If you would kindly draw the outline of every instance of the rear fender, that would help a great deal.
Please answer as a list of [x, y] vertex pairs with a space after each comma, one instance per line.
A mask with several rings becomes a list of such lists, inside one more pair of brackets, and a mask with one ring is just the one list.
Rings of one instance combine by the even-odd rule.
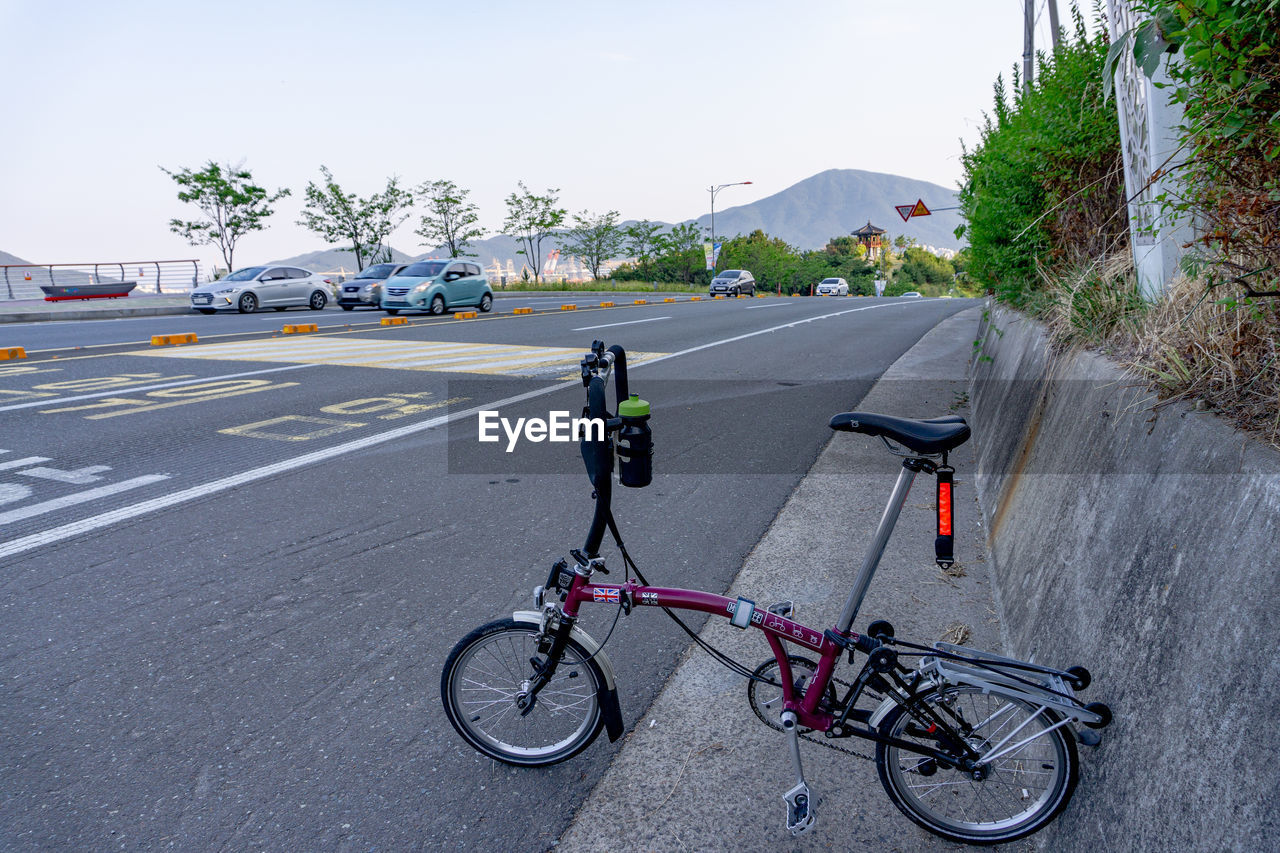
[[[624, 728], [616, 687], [614, 670], [610, 659], [596, 640], [576, 625], [571, 630], [571, 637], [581, 645], [599, 666], [605, 680], [605, 688], [600, 694], [599, 699], [606, 729], [611, 742], [615, 741], [623, 734]], [[512, 614], [513, 621], [540, 626], [542, 621], [540, 612], [535, 611], [517, 611]]]

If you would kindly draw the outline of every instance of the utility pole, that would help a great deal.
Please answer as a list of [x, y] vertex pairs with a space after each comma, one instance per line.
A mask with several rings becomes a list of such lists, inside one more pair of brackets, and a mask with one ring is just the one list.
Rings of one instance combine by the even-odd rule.
[[1052, 47], [1055, 54], [1059, 51], [1060, 42], [1061, 38], [1058, 11], [1057, 0], [1047, 0], [1052, 36]]
[[1023, 78], [1024, 92], [1029, 92], [1031, 88], [1033, 79], [1034, 47], [1035, 0], [1024, 0], [1024, 42], [1023, 65]]

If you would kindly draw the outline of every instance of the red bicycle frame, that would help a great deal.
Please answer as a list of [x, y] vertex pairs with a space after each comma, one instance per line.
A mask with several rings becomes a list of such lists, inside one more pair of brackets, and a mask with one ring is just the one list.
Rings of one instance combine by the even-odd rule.
[[[763, 632], [778, 664], [785, 709], [793, 711], [803, 726], [820, 731], [829, 729], [834, 718], [817, 707], [843, 651], [842, 647], [820, 631], [757, 607], [752, 613], [750, 626]], [[729, 618], [734, 615], [739, 600], [701, 591], [640, 585], [631, 579], [623, 584], [592, 584], [580, 574], [576, 573], [562, 609], [566, 616], [576, 619], [581, 603], [607, 603], [619, 605], [624, 594], [633, 605], [697, 611]], [[820, 654], [817, 673], [802, 699], [796, 700], [794, 681], [784, 642], [793, 643]], [[857, 634], [848, 634], [850, 642], [856, 641]]]

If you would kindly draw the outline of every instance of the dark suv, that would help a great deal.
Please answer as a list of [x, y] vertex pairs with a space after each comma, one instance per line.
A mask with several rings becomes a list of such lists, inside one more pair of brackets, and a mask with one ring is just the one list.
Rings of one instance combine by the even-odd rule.
[[727, 270], [718, 273], [712, 281], [709, 288], [709, 295], [713, 297], [719, 295], [736, 296], [740, 294], [755, 295], [756, 283], [752, 274], [744, 270]]

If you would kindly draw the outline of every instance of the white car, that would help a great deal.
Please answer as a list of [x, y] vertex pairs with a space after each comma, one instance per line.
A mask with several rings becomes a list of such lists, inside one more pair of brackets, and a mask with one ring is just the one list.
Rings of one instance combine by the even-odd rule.
[[193, 308], [203, 314], [212, 314], [219, 310], [235, 310], [241, 313], [253, 313], [260, 308], [273, 308], [279, 312], [291, 307], [307, 307], [313, 310], [322, 310], [330, 299], [332, 282], [318, 274], [297, 267], [277, 266], [260, 266], [240, 269], [221, 279], [193, 289], [190, 293], [190, 301]]
[[849, 287], [846, 279], [835, 277], [823, 279], [817, 286], [817, 295], [824, 295], [847, 296], [849, 292]]
[[919, 292], [911, 291], [909, 292], [905, 292], [900, 295], [900, 298], [908, 298], [917, 299], [922, 298], [922, 294]]

